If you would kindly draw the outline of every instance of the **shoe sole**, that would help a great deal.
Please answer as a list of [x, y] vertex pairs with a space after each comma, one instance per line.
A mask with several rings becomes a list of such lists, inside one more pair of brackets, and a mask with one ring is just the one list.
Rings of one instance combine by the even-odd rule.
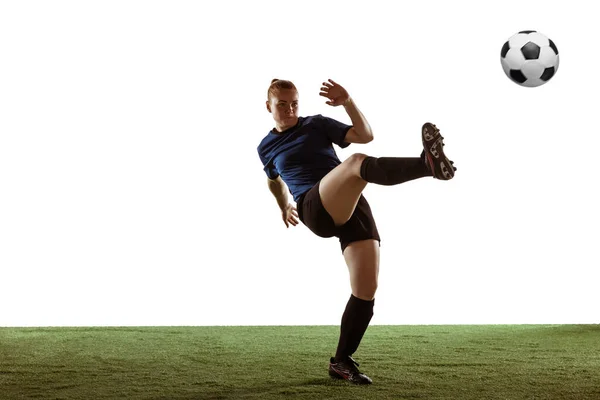
[[341, 373], [336, 370], [335, 368], [331, 367], [329, 369], [329, 374], [332, 378], [337, 379], [344, 380], [348, 380], [349, 376], [345, 376]]
[[450, 160], [445, 155], [443, 149], [443, 138], [437, 128], [432, 123], [426, 122], [422, 128], [422, 140], [426, 155], [426, 158], [430, 168], [433, 173], [434, 178], [441, 180], [451, 180], [454, 176], [454, 168]]
[[349, 379], [349, 376], [345, 377], [339, 373], [334, 369], [329, 369], [329, 375], [332, 379], [341, 380], [345, 380], [350, 383], [357, 385], [363, 385], [372, 384], [372, 381], [370, 381], [356, 382]]
[[329, 375], [331, 378], [340, 380], [347, 379], [332, 371], [329, 371]]

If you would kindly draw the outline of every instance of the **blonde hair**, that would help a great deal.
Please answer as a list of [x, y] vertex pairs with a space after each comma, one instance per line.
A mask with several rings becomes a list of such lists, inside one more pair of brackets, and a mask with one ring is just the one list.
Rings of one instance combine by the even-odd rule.
[[268, 90], [268, 101], [270, 101], [272, 97], [276, 94], [276, 92], [282, 89], [286, 89], [297, 90], [295, 86], [291, 81], [287, 80], [282, 80], [280, 79], [276, 78], [272, 80]]

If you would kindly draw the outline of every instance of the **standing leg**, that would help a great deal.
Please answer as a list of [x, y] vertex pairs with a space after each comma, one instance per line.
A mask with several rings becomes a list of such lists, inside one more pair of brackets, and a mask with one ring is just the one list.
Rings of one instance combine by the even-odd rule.
[[360, 343], [373, 315], [374, 299], [377, 288], [379, 267], [379, 243], [375, 240], [364, 240], [350, 243], [343, 252], [349, 272], [352, 292], [343, 315], [338, 346], [335, 357], [330, 361], [330, 375], [348, 380], [353, 383], [362, 384], [371, 384], [371, 379], [357, 369], [358, 364], [350, 357], [356, 351]]
[[350, 243], [346, 248], [343, 254], [348, 268], [352, 293], [346, 311], [348, 311], [348, 306], [352, 309], [342, 320], [352, 317], [356, 317], [361, 316], [355, 324], [358, 329], [355, 334], [351, 336], [349, 342], [340, 344], [336, 354], [336, 358], [340, 359], [347, 356], [351, 356], [357, 349], [364, 333], [373, 314], [374, 299], [378, 284], [378, 279], [380, 255], [379, 243], [375, 240], [365, 240]]

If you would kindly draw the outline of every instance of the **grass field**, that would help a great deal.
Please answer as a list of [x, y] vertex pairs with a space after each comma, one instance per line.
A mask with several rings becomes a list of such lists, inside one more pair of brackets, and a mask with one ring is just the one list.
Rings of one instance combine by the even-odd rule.
[[327, 374], [328, 359], [335, 349], [339, 327], [333, 326], [261, 327], [27, 328], [0, 328], [0, 399], [262, 399], [498, 399], [600, 399], [600, 325], [446, 325], [442, 326], [370, 326], [355, 357], [362, 368], [374, 381], [374, 385], [359, 387], [330, 379]]

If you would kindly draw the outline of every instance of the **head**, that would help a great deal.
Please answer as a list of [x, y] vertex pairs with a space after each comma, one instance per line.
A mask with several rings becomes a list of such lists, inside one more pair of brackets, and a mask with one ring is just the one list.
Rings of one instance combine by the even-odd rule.
[[298, 121], [298, 92], [294, 84], [288, 80], [273, 79], [268, 90], [268, 98], [266, 103], [267, 109], [272, 115], [276, 123], [276, 129], [282, 131], [295, 125]]

